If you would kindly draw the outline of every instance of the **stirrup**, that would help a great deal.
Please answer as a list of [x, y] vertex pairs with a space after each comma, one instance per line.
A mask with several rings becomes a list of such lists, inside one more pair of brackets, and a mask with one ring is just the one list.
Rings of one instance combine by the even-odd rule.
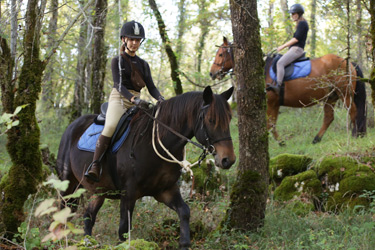
[[102, 174], [102, 167], [100, 167], [100, 170], [98, 178], [94, 178], [93, 176], [88, 173], [91, 169], [94, 163], [100, 164], [100, 160], [94, 160], [89, 166], [85, 172], [84, 176], [88, 178], [93, 181], [98, 182], [99, 182], [100, 178]]

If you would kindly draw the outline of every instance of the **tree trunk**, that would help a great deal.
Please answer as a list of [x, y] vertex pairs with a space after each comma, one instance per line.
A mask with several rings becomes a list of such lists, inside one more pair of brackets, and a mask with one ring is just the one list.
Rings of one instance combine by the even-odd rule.
[[230, 196], [231, 204], [224, 222], [230, 228], [245, 230], [255, 230], [263, 225], [264, 221], [268, 187], [268, 164], [269, 160], [268, 149], [268, 135], [266, 127], [266, 97], [264, 89], [265, 84], [264, 77], [264, 64], [262, 56], [260, 32], [260, 25], [257, 12], [257, 0], [230, 0], [232, 22], [232, 26], [235, 48], [235, 73], [237, 77], [238, 113], [239, 143], [239, 162], [237, 179]]
[[269, 34], [269, 38], [267, 39], [269, 43], [269, 45], [265, 51], [268, 51], [273, 49], [277, 46], [274, 36], [275, 38], [274, 22], [274, 1], [276, 0], [271, 0], [269, 1], [268, 16], [267, 20], [268, 22], [268, 30], [271, 31], [267, 34]]
[[26, 105], [18, 115], [19, 125], [10, 129], [7, 133], [8, 138], [7, 149], [12, 161], [12, 165], [8, 173], [8, 177], [2, 184], [0, 188], [2, 192], [3, 197], [1, 205], [1, 213], [2, 219], [7, 231], [6, 237], [11, 238], [17, 231], [18, 227], [24, 219], [23, 206], [29, 195], [35, 193], [38, 185], [42, 179], [42, 164], [41, 153], [39, 149], [40, 137], [40, 132], [35, 114], [36, 106], [36, 102], [41, 89], [41, 83], [43, 72], [45, 65], [39, 58], [40, 46], [40, 31], [46, 2], [37, 0], [28, 0], [25, 23], [24, 46], [24, 55], [23, 64], [19, 78], [19, 85], [14, 98], [14, 108], [22, 105]]
[[280, 0], [280, 3], [281, 7], [286, 30], [287, 36], [290, 39], [293, 35], [293, 33], [292, 24], [290, 20], [290, 16], [288, 12], [289, 11], [288, 2], [287, 0]]
[[315, 58], [316, 48], [316, 0], [312, 0], [311, 5], [311, 12], [310, 21], [311, 39], [311, 50], [310, 55], [311, 53], [311, 58]]
[[12, 76], [14, 64], [14, 60], [12, 59], [11, 52], [6, 40], [0, 35], [0, 44], [1, 48], [0, 53], [0, 79], [1, 93], [1, 97], [3, 108], [3, 112], [9, 113], [13, 113], [13, 104], [14, 96], [13, 92], [14, 88], [14, 84], [12, 80]]
[[[205, 40], [209, 32], [210, 23], [209, 18], [208, 8], [210, 4], [211, 3], [204, 0], [200, 0], [198, 1], [199, 13], [199, 24], [201, 31], [198, 43], [197, 52], [198, 52], [197, 57], [197, 73], [201, 73], [202, 56], [205, 43]], [[201, 85], [200, 77], [200, 75], [198, 79], [197, 78], [197, 83]]]
[[186, 26], [186, 7], [185, 0], [180, 0], [178, 4], [179, 13], [178, 26], [178, 36], [176, 50], [177, 58], [177, 62], [179, 65], [181, 57], [183, 48], [183, 35], [185, 34]]
[[171, 68], [171, 76], [173, 83], [174, 90], [176, 95], [179, 95], [183, 93], [183, 90], [181, 81], [179, 75], [179, 68], [177, 60], [177, 57], [173, 50], [171, 46], [171, 41], [170, 41], [166, 31], [166, 27], [161, 15], [156, 4], [155, 0], [149, 0], [149, 4], [153, 11], [158, 23], [159, 31], [162, 40], [165, 47], [166, 54], [168, 55], [169, 60]]
[[103, 92], [107, 58], [107, 48], [104, 40], [105, 30], [107, 11], [108, 5], [107, 0], [97, 0], [95, 8], [94, 27], [94, 42], [93, 51], [92, 72], [91, 84], [92, 94], [92, 103], [91, 108], [92, 112], [96, 113], [100, 113], [100, 106], [104, 98], [104, 92]]
[[[55, 87], [52, 78], [54, 72], [55, 64], [55, 59], [52, 58], [48, 64], [46, 68], [46, 72], [45, 72], [42, 96], [43, 106], [44, 109], [47, 110], [53, 107], [54, 103], [54, 91]], [[48, 37], [47, 44], [48, 50], [51, 50], [54, 45], [56, 41], [57, 35], [57, 29], [58, 7], [58, 0], [51, 0], [50, 5], [49, 12], [51, 13], [51, 17], [49, 22], [48, 31]]]
[[[87, 63], [88, 59], [87, 54], [87, 47], [86, 47], [88, 27], [88, 21], [82, 21], [80, 27], [78, 45], [78, 53], [76, 71], [76, 78], [74, 88], [73, 102], [71, 106], [71, 113], [70, 122], [72, 122], [76, 119], [82, 115], [82, 111], [84, 103], [84, 89], [87, 84], [86, 71]], [[81, 10], [85, 4], [85, 0], [79, 1]]]
[[372, 91], [371, 95], [372, 99], [372, 106], [375, 107], [375, 1], [370, 1], [370, 7], [369, 9], [371, 18], [370, 31], [370, 35], [372, 43], [372, 47], [371, 51], [372, 61], [373, 63], [370, 75], [370, 82]]
[[363, 27], [362, 24], [362, 9], [361, 0], [356, 0], [357, 10], [356, 26], [357, 32], [357, 45], [356, 43], [357, 50], [356, 61], [358, 65], [362, 68], [363, 66], [363, 45], [362, 41], [363, 37], [362, 32]]

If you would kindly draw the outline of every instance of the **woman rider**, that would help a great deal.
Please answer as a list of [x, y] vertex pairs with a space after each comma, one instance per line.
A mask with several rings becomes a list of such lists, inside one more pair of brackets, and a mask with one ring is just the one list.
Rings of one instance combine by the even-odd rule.
[[121, 30], [120, 38], [123, 43], [121, 47], [121, 56], [117, 56], [113, 58], [111, 63], [112, 73], [114, 83], [112, 91], [110, 95], [104, 128], [96, 144], [93, 160], [85, 176], [89, 179], [98, 183], [101, 171], [101, 165], [99, 161], [100, 157], [105, 153], [110, 143], [112, 137], [120, 119], [127, 109], [135, 105], [141, 105], [147, 103], [140, 99], [140, 91], [145, 85], [152, 97], [159, 101], [165, 100], [154, 84], [148, 63], [136, 55], [138, 49], [145, 38], [145, 31], [142, 25], [135, 21], [124, 23]]
[[298, 23], [296, 25], [296, 30], [293, 36], [293, 38], [284, 44], [277, 48], [277, 52], [279, 52], [285, 48], [289, 46], [289, 50], [278, 60], [277, 65], [277, 78], [276, 85], [268, 85], [268, 87], [275, 91], [276, 94], [279, 94], [281, 84], [282, 84], [285, 72], [285, 66], [286, 66], [303, 55], [306, 41], [307, 35], [309, 28], [307, 21], [303, 18], [304, 11], [304, 7], [300, 4], [293, 4], [288, 12], [292, 14], [292, 20]]

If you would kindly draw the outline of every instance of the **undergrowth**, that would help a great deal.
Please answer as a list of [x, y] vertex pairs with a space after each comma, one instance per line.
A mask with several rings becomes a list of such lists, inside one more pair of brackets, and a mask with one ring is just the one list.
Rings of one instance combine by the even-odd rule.
[[[222, 170], [222, 173], [227, 175], [227, 185], [228, 189], [223, 192], [212, 193], [205, 197], [196, 196], [191, 199], [185, 198], [191, 209], [191, 227], [192, 249], [365, 249], [372, 249], [375, 244], [375, 194], [367, 193], [372, 201], [371, 209], [366, 211], [362, 209], [354, 211], [348, 209], [339, 214], [310, 212], [303, 215], [298, 215], [285, 205], [273, 202], [272, 198], [268, 201], [264, 226], [256, 232], [242, 232], [223, 229], [219, 231], [217, 229], [229, 206], [229, 200], [230, 188], [236, 177], [236, 165], [229, 170]], [[303, 154], [317, 160], [329, 154], [349, 155], [358, 154], [362, 155], [373, 154], [374, 148], [375, 132], [373, 128], [368, 128], [365, 138], [352, 138], [351, 133], [347, 127], [346, 110], [342, 108], [336, 109], [335, 119], [320, 143], [314, 145], [311, 143], [321, 126], [323, 120], [322, 105], [310, 108], [302, 109], [281, 108], [277, 128], [282, 139], [286, 142], [286, 146], [280, 147], [270, 134], [269, 141], [269, 155], [273, 157], [282, 153]], [[157, 242], [161, 249], [178, 249], [179, 227], [179, 221], [176, 213], [162, 204], [156, 202], [151, 198], [145, 198], [137, 202], [133, 215], [133, 230], [127, 235], [132, 239], [141, 239]], [[98, 243], [97, 249], [113, 249], [118, 243], [119, 210], [120, 204], [118, 200], [106, 200], [98, 215], [96, 223], [93, 229], [93, 235]], [[33, 216], [31, 208], [36, 206], [33, 202], [37, 203], [51, 196], [57, 196], [53, 191], [40, 190], [39, 197], [30, 200], [24, 207], [27, 214], [27, 223], [28, 231], [21, 227], [19, 232], [32, 232], [33, 238], [24, 237], [26, 241], [17, 243], [22, 246], [30, 239], [36, 242], [48, 234], [48, 230], [52, 217], [42, 220]], [[56, 154], [62, 133], [67, 125], [66, 119], [51, 119], [45, 118], [40, 123], [42, 135], [41, 142], [49, 147], [52, 153]], [[6, 136], [0, 136], [0, 176], [9, 168], [10, 164], [5, 148]], [[82, 199], [77, 212], [71, 220], [77, 228], [83, 228], [83, 221], [82, 216], [87, 206], [89, 197], [85, 195]], [[231, 124], [232, 138], [234, 143], [236, 155], [238, 156], [238, 134], [236, 114]], [[191, 160], [196, 159], [201, 153], [199, 149], [189, 145], [187, 149], [187, 158]], [[82, 235], [72, 235], [68, 240], [71, 245], [79, 244], [82, 240]], [[58, 249], [66, 246], [65, 242], [50, 244], [50, 249]]]

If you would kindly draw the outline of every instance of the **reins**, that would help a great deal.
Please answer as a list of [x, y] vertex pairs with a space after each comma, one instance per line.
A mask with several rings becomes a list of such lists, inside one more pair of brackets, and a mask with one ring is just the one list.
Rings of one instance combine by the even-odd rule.
[[[179, 164], [185, 170], [190, 173], [191, 178], [193, 178], [193, 173], [191, 167], [197, 164], [200, 166], [201, 162], [205, 159], [208, 154], [213, 154], [215, 151], [215, 147], [211, 144], [210, 139], [207, 133], [206, 129], [204, 129], [204, 133], [209, 147], [205, 147], [205, 146], [193, 141], [181, 134], [162, 122], [157, 118], [159, 112], [158, 108], [155, 114], [155, 117], [147, 112], [144, 108], [141, 108], [147, 116], [153, 120], [152, 143], [155, 153], [162, 159], [168, 162], [175, 163]], [[187, 142], [188, 142], [199, 148], [204, 152], [199, 156], [198, 161], [192, 164], [186, 160], [186, 155], [184, 150], [183, 160], [181, 161], [175, 158], [163, 144], [160, 139], [158, 131], [158, 126], [159, 124], [175, 135]], [[155, 140], [155, 131], [157, 134], [158, 143], [171, 159], [166, 158], [159, 153], [156, 147]], [[229, 137], [216, 140], [215, 139], [215, 143], [219, 141], [226, 140], [232, 140]], [[208, 107], [209, 106], [204, 106], [200, 108], [202, 111]], [[201, 120], [202, 112], [199, 115]], [[203, 120], [201, 129], [203, 129]]]

